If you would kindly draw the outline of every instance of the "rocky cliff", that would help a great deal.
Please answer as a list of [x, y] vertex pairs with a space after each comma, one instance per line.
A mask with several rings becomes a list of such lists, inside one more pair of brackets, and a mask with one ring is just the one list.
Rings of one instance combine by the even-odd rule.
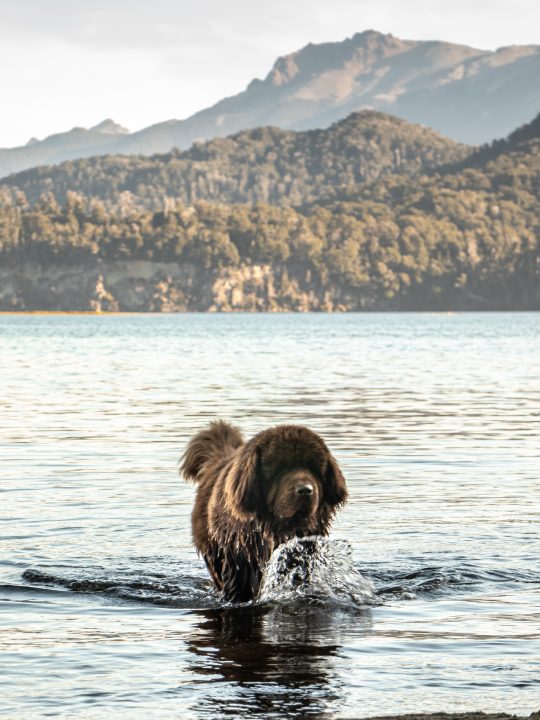
[[367, 298], [349, 297], [340, 289], [326, 290], [313, 283], [310, 271], [300, 271], [292, 277], [284, 267], [272, 267], [268, 265], [244, 265], [210, 272], [193, 264], [161, 263], [145, 261], [97, 262], [92, 266], [45, 266], [29, 263], [13, 268], [0, 268], [0, 311], [80, 311], [99, 312], [270, 311], [338, 311], [358, 309], [369, 302]]

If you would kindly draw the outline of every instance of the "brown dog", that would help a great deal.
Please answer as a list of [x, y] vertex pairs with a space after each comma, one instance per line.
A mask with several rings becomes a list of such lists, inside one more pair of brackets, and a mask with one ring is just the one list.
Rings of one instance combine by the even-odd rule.
[[192, 518], [193, 539], [198, 552], [202, 555], [215, 584], [226, 601], [239, 602], [251, 600], [256, 596], [264, 568], [275, 547], [295, 536], [326, 535], [336, 509], [345, 502], [347, 495], [345, 480], [335, 460], [323, 441], [317, 434], [302, 426], [284, 425], [265, 430], [246, 443], [239, 430], [224, 422], [218, 420], [192, 438], [183, 457], [181, 472], [186, 479], [197, 482], [198, 488]]

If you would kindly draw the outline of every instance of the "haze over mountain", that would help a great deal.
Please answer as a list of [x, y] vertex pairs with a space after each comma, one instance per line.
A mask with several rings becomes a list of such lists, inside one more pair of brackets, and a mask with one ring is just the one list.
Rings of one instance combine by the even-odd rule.
[[0, 176], [45, 163], [56, 163], [68, 159], [108, 153], [147, 154], [169, 152], [174, 146], [185, 150], [195, 141], [225, 136], [243, 129], [269, 125], [297, 130], [327, 126], [355, 111], [366, 108], [387, 112], [410, 121], [427, 125], [455, 140], [471, 144], [483, 143], [506, 135], [514, 128], [530, 120], [540, 110], [540, 45], [512, 46], [489, 51], [451, 43], [404, 40], [367, 30], [341, 42], [310, 44], [296, 52], [279, 58], [265, 80], [254, 79], [242, 93], [224, 99], [184, 120], [169, 120], [130, 134], [123, 132], [104, 132], [96, 127], [89, 130], [77, 129], [23, 147], [0, 151]]
[[90, 128], [75, 127], [69, 131], [52, 135], [40, 141], [32, 137], [25, 146], [8, 149], [0, 149], [0, 177], [28, 168], [41, 165], [54, 164], [70, 159], [87, 157], [107, 153], [125, 136], [129, 135], [129, 131], [108, 118], [97, 125]]

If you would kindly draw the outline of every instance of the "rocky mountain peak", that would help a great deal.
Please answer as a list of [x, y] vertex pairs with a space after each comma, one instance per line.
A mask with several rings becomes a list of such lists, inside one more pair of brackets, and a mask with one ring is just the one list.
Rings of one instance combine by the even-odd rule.
[[115, 135], [120, 134], [125, 134], [129, 133], [129, 130], [122, 126], [114, 122], [111, 118], [107, 118], [98, 124], [90, 128], [90, 130], [99, 132], [105, 134], [111, 134]]
[[413, 41], [402, 41], [390, 34], [385, 34], [372, 30], [362, 31], [343, 41], [318, 44], [310, 43], [299, 50], [290, 54], [279, 57], [265, 80], [267, 84], [277, 87], [283, 86], [295, 79], [300, 81], [333, 69], [341, 69], [351, 62], [367, 66], [404, 49], [409, 45], [414, 45]]

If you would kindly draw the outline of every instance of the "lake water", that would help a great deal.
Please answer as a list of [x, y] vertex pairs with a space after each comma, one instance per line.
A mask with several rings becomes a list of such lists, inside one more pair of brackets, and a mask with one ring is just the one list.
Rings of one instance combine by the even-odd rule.
[[[0, 714], [7, 717], [128, 718], [352, 718], [396, 712], [488, 710], [525, 714], [540, 709], [540, 557], [539, 523], [540, 455], [540, 314], [165, 315], [153, 316], [0, 316], [0, 524]], [[331, 602], [321, 606], [283, 601], [243, 608], [220, 608], [189, 535], [194, 489], [177, 478], [178, 459], [192, 433], [219, 416], [234, 422], [248, 435], [281, 422], [306, 424], [323, 436], [341, 464], [350, 487], [350, 501], [335, 521], [330, 542], [351, 547], [356, 571], [373, 582], [381, 605], [361, 607]]]

